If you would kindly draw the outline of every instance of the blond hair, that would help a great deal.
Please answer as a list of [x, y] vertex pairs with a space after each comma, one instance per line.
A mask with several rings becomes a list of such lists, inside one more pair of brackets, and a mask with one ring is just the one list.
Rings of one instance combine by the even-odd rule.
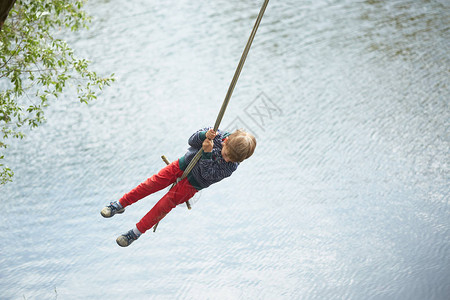
[[228, 136], [227, 144], [228, 155], [231, 160], [235, 162], [241, 162], [246, 159], [250, 157], [253, 153], [256, 147], [256, 138], [251, 134], [244, 131], [244, 130], [239, 129], [235, 131], [235, 132]]

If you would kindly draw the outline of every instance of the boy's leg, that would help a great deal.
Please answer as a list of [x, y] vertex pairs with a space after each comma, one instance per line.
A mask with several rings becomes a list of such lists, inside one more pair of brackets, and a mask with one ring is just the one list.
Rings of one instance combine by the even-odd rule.
[[181, 176], [183, 172], [180, 170], [178, 160], [176, 160], [171, 163], [162, 169], [156, 174], [152, 176], [132, 190], [124, 195], [119, 201], [123, 208], [136, 202], [141, 199], [166, 187], [175, 182], [177, 178]]
[[155, 205], [136, 225], [137, 229], [142, 233], [146, 232], [146, 231], [154, 226], [158, 222], [177, 205], [185, 202], [194, 196], [197, 191], [188, 181], [187, 179], [184, 179], [178, 183], [161, 198]]

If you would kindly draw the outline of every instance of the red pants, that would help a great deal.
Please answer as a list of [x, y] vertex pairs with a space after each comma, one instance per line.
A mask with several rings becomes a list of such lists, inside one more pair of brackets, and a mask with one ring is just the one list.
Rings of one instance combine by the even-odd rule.
[[[144, 233], [158, 222], [177, 205], [185, 202], [191, 198], [198, 191], [188, 182], [187, 178], [185, 178], [168, 191], [155, 205], [136, 225], [138, 230], [142, 233]], [[123, 196], [119, 201], [124, 208], [151, 194], [164, 188], [175, 182], [177, 178], [181, 177], [183, 172], [179, 167], [179, 162], [176, 160], [168, 165], [157, 173]]]

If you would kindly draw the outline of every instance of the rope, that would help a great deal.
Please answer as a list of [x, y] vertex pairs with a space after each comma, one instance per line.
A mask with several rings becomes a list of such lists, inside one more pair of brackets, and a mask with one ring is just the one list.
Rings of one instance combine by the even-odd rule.
[[[217, 131], [225, 112], [238, 79], [241, 72], [255, 35], [260, 23], [266, 8], [269, 0], [265, 0], [261, 8], [247, 43], [234, 74], [221, 108], [216, 120], [214, 127], [214, 131]], [[181, 180], [185, 179], [194, 167], [201, 157], [203, 153], [203, 149], [200, 149], [191, 161], [184, 171], [182, 175]]]
[[[224, 115], [232, 94], [241, 72], [252, 43], [266, 8], [268, 4], [269, 0], [265, 0], [261, 8], [249, 38], [243, 52], [238, 65], [236, 69], [233, 77], [222, 105], [216, 120], [214, 127], [214, 131], [217, 131], [222, 119]], [[171, 188], [173, 188], [176, 184], [178, 182], [186, 178], [195, 166], [200, 159], [203, 153], [202, 147], [196, 154], [190, 162], [177, 182], [173, 184]], [[188, 200], [186, 204], [189, 210], [191, 208]], [[155, 232], [159, 222], [154, 226], [153, 231]]]

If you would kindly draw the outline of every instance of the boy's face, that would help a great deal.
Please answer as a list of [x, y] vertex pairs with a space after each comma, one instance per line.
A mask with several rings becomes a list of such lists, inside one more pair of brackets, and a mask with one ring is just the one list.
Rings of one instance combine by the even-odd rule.
[[224, 138], [226, 139], [222, 142], [222, 147], [221, 154], [225, 161], [228, 162], [233, 162], [230, 158], [229, 160], [228, 153], [227, 144], [228, 138]]

